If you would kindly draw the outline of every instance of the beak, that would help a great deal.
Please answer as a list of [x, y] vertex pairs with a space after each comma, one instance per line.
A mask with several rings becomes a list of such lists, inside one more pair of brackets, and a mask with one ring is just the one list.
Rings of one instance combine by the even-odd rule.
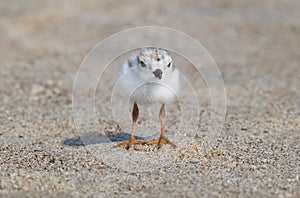
[[163, 73], [160, 69], [156, 69], [153, 73], [155, 77], [161, 79], [162, 77], [162, 73]]

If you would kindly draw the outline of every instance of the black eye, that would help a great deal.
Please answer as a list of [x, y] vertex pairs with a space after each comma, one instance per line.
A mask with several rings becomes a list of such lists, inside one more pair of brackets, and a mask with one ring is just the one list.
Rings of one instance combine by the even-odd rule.
[[146, 64], [142, 61], [140, 61], [141, 68], [142, 67], [146, 67]]
[[166, 66], [169, 68], [171, 67], [171, 62]]

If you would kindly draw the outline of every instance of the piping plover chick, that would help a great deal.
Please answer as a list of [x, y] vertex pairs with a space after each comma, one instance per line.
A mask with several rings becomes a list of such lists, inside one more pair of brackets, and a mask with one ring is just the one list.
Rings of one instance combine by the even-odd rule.
[[[130, 139], [117, 145], [117, 147], [121, 147], [132, 148], [136, 144], [148, 145], [157, 144], [160, 149], [165, 144], [169, 144], [175, 147], [173, 143], [164, 136], [164, 129], [166, 118], [165, 109], [165, 105], [171, 103], [173, 99], [174, 99], [179, 88], [179, 71], [174, 66], [171, 57], [167, 51], [159, 48], [144, 48], [137, 52], [133, 53], [122, 66], [121, 77], [120, 75], [119, 82], [125, 96], [129, 98], [130, 103], [133, 105], [132, 114], [132, 129]], [[147, 142], [134, 139], [134, 132], [139, 113], [138, 105], [144, 105], [148, 106], [157, 103], [162, 104], [159, 112], [159, 116], [161, 128], [161, 133], [159, 139]]]

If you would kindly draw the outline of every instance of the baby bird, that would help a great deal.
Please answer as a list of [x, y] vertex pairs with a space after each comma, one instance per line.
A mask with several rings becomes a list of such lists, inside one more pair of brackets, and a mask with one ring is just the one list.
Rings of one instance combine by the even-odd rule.
[[[165, 137], [164, 130], [166, 118], [165, 109], [165, 105], [171, 103], [175, 97], [177, 92], [179, 89], [179, 71], [174, 66], [171, 57], [167, 51], [163, 49], [150, 47], [152, 48], [144, 48], [137, 52], [132, 54], [123, 65], [119, 80], [122, 91], [126, 97], [129, 97], [129, 102], [133, 105], [132, 116], [132, 127], [130, 139], [116, 146], [119, 147], [133, 148], [134, 144], [150, 145], [157, 144], [159, 149], [165, 144], [169, 144], [175, 147], [173, 143]], [[144, 105], [148, 106], [157, 103], [162, 104], [159, 113], [159, 117], [161, 128], [161, 133], [159, 139], [147, 142], [134, 139], [134, 132], [139, 113], [138, 105]]]

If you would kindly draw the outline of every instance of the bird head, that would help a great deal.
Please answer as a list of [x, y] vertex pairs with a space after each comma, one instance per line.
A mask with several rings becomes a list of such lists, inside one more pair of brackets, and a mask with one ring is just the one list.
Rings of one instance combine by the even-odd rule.
[[167, 51], [163, 49], [157, 48], [146, 48], [141, 50], [137, 57], [138, 66], [141, 72], [142, 73], [149, 76], [149, 79], [154, 80], [162, 80], [167, 76], [174, 70], [171, 57]]

